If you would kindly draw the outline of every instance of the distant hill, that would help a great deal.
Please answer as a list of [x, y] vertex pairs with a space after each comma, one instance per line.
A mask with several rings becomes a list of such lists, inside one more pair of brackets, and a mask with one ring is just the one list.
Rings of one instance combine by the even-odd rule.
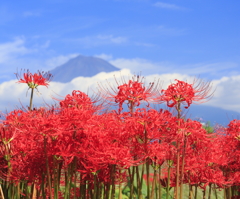
[[53, 81], [60, 82], [64, 83], [69, 82], [73, 79], [80, 76], [87, 77], [91, 77], [101, 72], [111, 72], [120, 70], [121, 69], [117, 68], [106, 61], [102, 59], [96, 57], [80, 55], [76, 57], [71, 59], [66, 63], [62, 65], [55, 68], [56, 69], [50, 70], [53, 75]]
[[228, 125], [231, 120], [236, 119], [240, 119], [240, 113], [235, 111], [228, 110], [222, 109], [217, 107], [207, 106], [203, 104], [198, 104], [200, 105], [192, 105], [189, 109], [189, 113], [188, 111], [187, 116], [193, 119], [200, 118], [202, 118], [206, 123], [206, 121], [210, 121], [211, 124], [221, 124], [225, 126]]
[[192, 120], [196, 120], [202, 122], [210, 122], [211, 125], [220, 124], [224, 126], [227, 126], [231, 120], [232, 121], [234, 119], [240, 119], [240, 113], [235, 111], [227, 110], [217, 107], [209, 106], [202, 104], [197, 104], [199, 105], [193, 104], [188, 108], [190, 109], [182, 109], [184, 115], [185, 113], [186, 117], [187, 118], [191, 118]]

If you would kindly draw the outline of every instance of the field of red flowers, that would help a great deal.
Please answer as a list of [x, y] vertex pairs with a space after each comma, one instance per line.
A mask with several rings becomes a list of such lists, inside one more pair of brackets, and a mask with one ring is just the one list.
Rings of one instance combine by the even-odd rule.
[[[183, 110], [190, 108], [192, 103], [202, 103], [212, 98], [211, 83], [195, 79], [192, 83], [176, 80], [164, 90], [157, 81], [146, 86], [143, 77], [135, 76], [128, 80], [116, 80], [118, 87], [99, 85], [99, 90], [95, 96], [91, 97], [81, 91], [75, 90], [63, 99], [58, 99], [58, 105], [37, 108], [33, 108], [33, 95], [38, 86], [48, 86], [52, 77], [50, 73], [40, 72], [33, 74], [26, 70], [21, 74], [17, 74], [18, 83], [26, 83], [31, 91], [29, 107], [15, 110], [6, 114], [0, 125], [0, 182], [0, 197], [6, 199], [39, 199], [43, 198], [58, 199], [117, 199], [154, 199], [167, 198], [181, 199], [185, 198], [194, 199], [200, 198], [207, 199], [235, 199], [240, 198], [240, 120], [232, 120], [227, 127], [218, 126], [211, 130], [199, 122], [187, 118], [183, 114]], [[166, 103], [170, 110], [154, 110], [150, 105]], [[123, 110], [123, 104], [127, 105], [128, 111]], [[146, 106], [143, 108], [137, 108], [144, 102]], [[118, 105], [117, 111], [111, 109]]]

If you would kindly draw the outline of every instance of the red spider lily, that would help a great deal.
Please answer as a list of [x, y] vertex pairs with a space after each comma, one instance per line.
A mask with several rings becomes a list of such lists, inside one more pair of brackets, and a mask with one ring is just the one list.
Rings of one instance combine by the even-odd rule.
[[86, 109], [92, 108], [93, 104], [93, 103], [89, 97], [88, 96], [88, 95], [78, 90], [73, 90], [72, 93], [72, 95], [68, 94], [68, 96], [67, 94], [64, 100], [60, 101], [60, 106], [61, 108], [65, 108], [74, 107], [80, 109]]
[[227, 148], [223, 144], [221, 140], [226, 138], [226, 136], [220, 137], [216, 134], [208, 134], [206, 130], [202, 128], [202, 126], [199, 122], [188, 119], [185, 123], [181, 118], [181, 121], [179, 126], [179, 130], [178, 135], [182, 137], [185, 135], [185, 150], [184, 163], [185, 161], [184, 170], [184, 179], [181, 179], [185, 182], [183, 183], [198, 184], [202, 183], [201, 188], [205, 189], [207, 185], [215, 184], [219, 187], [223, 187], [226, 182], [222, 168], [223, 166], [228, 164], [227, 157], [225, 152]]
[[237, 120], [235, 119], [233, 120], [229, 123], [227, 131], [229, 135], [233, 137], [234, 138], [239, 141], [240, 139], [240, 120]]
[[75, 134], [77, 135], [75, 136], [80, 136], [77, 134], [81, 134], [80, 138], [82, 135], [81, 131], [83, 130], [83, 127], [86, 123], [97, 111], [101, 109], [101, 105], [95, 105], [95, 101], [94, 101], [84, 93], [80, 91], [76, 90], [74, 90], [70, 96], [70, 94], [66, 95], [65, 99], [59, 102], [60, 106], [59, 118], [60, 117], [62, 122], [62, 126], [67, 129], [74, 131], [79, 130], [79, 132]]
[[151, 160], [156, 163], [159, 164], [165, 160], [169, 156], [169, 152], [167, 148], [169, 142], [171, 143], [173, 134], [171, 130], [172, 124], [176, 125], [174, 118], [170, 112], [161, 110], [157, 111], [152, 109], [148, 110], [144, 109], [135, 109], [137, 110], [133, 113], [126, 112], [120, 115], [124, 120], [125, 130], [128, 134], [128, 138], [126, 139], [130, 141], [131, 154], [136, 162], [144, 162], [147, 160]]
[[11, 158], [12, 154], [12, 148], [11, 143], [15, 138], [16, 134], [16, 130], [10, 126], [6, 126], [1, 123], [0, 126], [0, 178], [5, 179], [6, 179], [10, 176], [8, 176], [10, 167], [10, 163], [9, 162]]
[[208, 98], [212, 97], [212, 93], [209, 93], [211, 89], [211, 86], [209, 82], [207, 82], [199, 81], [198, 83], [196, 79], [192, 84], [182, 81], [176, 79], [177, 83], [172, 84], [168, 86], [167, 90], [162, 90], [163, 95], [161, 96], [161, 100], [166, 101], [168, 107], [172, 107], [182, 103], [182, 104], [186, 104], [185, 108], [187, 109], [193, 102], [193, 101], [197, 102], [202, 102]]
[[202, 142], [206, 141], [207, 137], [208, 137], [207, 134], [206, 130], [203, 127], [202, 129], [202, 125], [200, 122], [191, 120], [192, 119], [187, 119], [186, 121], [183, 119], [178, 119], [177, 122], [178, 122], [177, 129], [175, 129], [175, 133], [176, 133], [175, 139], [180, 141], [181, 143], [185, 137], [188, 141], [188, 142], [195, 143], [195, 147], [199, 140]]
[[134, 107], [139, 106], [142, 100], [148, 102], [154, 99], [155, 98], [153, 97], [158, 95], [159, 87], [159, 82], [154, 83], [154, 82], [150, 83], [149, 86], [145, 87], [144, 82], [143, 83], [144, 78], [138, 75], [137, 76], [133, 76], [132, 79], [127, 82], [123, 79], [121, 84], [115, 79], [118, 86], [117, 89], [110, 87], [110, 89], [105, 88], [101, 86], [100, 85], [100, 89], [102, 97], [110, 101], [113, 101], [119, 105], [119, 112], [121, 112], [123, 108], [122, 107], [124, 102], [126, 102], [130, 110], [130, 112], [133, 112]]
[[40, 85], [46, 86], [46, 87], [50, 84], [48, 84], [51, 80], [53, 76], [52, 75], [51, 73], [42, 71], [37, 71], [39, 72], [32, 74], [28, 69], [25, 73], [25, 69], [22, 77], [22, 74], [16, 73], [16, 76], [19, 81], [16, 83], [26, 83], [29, 87], [33, 89], [38, 87]]
[[228, 181], [232, 181], [233, 186], [234, 185], [239, 185], [240, 181], [240, 178], [238, 174], [240, 173], [239, 165], [240, 163], [240, 120], [233, 119], [228, 125], [228, 127], [225, 131], [225, 135], [222, 137], [224, 138], [222, 143], [223, 153], [222, 151], [223, 154], [226, 158], [225, 164], [221, 164], [221, 169], [225, 172], [226, 178]]
[[145, 92], [145, 88], [143, 87], [142, 86], [143, 83], [135, 81], [129, 80], [128, 84], [124, 84], [118, 87], [119, 91], [117, 95], [115, 97], [115, 101], [117, 104], [118, 102], [121, 108], [123, 106], [121, 105], [125, 102], [123, 101], [128, 101], [129, 104], [132, 104], [138, 106], [140, 105], [140, 101], [143, 100], [147, 100], [147, 96], [151, 93]]
[[61, 135], [61, 127], [58, 115], [54, 114], [52, 110], [48, 110], [43, 108], [36, 110], [26, 112], [20, 111], [14, 111], [9, 114], [6, 118], [4, 124], [12, 127], [16, 132], [15, 138], [11, 142], [11, 147], [12, 155], [10, 160], [11, 166], [11, 178], [14, 180], [26, 179], [32, 182], [35, 180], [41, 180], [41, 173], [44, 172], [45, 161], [47, 157], [44, 154], [43, 145], [44, 137], [48, 138], [49, 154], [49, 158], [52, 152], [57, 149], [53, 147], [56, 145], [54, 141]]

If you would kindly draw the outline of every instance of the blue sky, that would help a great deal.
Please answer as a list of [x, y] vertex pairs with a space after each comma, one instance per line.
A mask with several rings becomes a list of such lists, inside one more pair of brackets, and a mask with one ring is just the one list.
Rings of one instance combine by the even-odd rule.
[[[0, 64], [1, 68], [0, 79], [2, 90], [7, 89], [2, 84], [15, 78], [14, 74], [18, 69], [27, 68], [33, 71], [38, 69], [45, 70], [50, 70], [79, 54], [90, 56], [97, 56], [105, 59], [119, 68], [128, 68], [133, 74], [141, 71], [143, 75], [147, 76], [155, 74], [161, 75], [170, 74], [177, 76], [198, 76], [214, 82], [220, 90], [216, 92], [219, 102], [214, 101], [209, 105], [221, 106], [229, 102], [229, 98], [234, 100], [226, 109], [233, 110], [240, 109], [238, 102], [240, 74], [240, 1], [236, 0], [227, 1], [221, 0], [170, 0], [166, 1], [150, 0], [46, 0], [36, 1], [26, 0], [22, 1], [14, 0], [9, 1], [3, 0], [0, 5]], [[233, 89], [227, 96], [227, 100], [223, 100], [225, 88], [229, 92], [229, 85]]]
[[[34, 65], [47, 69], [52, 67], [43, 62], [52, 58], [60, 56], [66, 56], [72, 54], [95, 55], [104, 54], [112, 56], [113, 59], [122, 58], [126, 59], [141, 58], [156, 63], [160, 63], [177, 67], [183, 68], [184, 72], [189, 68], [196, 66], [204, 66], [210, 64], [215, 64], [217, 70], [210, 72], [211, 77], [220, 76], [224, 74], [239, 73], [240, 55], [240, 28], [239, 24], [240, 16], [240, 2], [236, 0], [230, 1], [185, 0], [165, 1], [141, 0], [52, 0], [31, 1], [29, 0], [22, 1], [12, 0], [14, 1], [2, 1], [0, 7], [1, 18], [0, 21], [1, 32], [0, 37], [0, 45], [11, 43], [17, 47], [16, 52], [12, 52], [13, 56], [23, 62], [27, 60], [35, 61]], [[6, 65], [1, 63], [2, 68]], [[19, 42], [18, 46], [15, 42]], [[29, 68], [32, 66], [24, 66]]]

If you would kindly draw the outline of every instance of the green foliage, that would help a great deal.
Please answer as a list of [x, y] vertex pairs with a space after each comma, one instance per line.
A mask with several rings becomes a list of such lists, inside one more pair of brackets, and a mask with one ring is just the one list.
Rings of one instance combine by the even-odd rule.
[[205, 123], [207, 124], [203, 124], [203, 128], [207, 131], [208, 134], [210, 134], [214, 132], [214, 128], [210, 125], [210, 122]]

